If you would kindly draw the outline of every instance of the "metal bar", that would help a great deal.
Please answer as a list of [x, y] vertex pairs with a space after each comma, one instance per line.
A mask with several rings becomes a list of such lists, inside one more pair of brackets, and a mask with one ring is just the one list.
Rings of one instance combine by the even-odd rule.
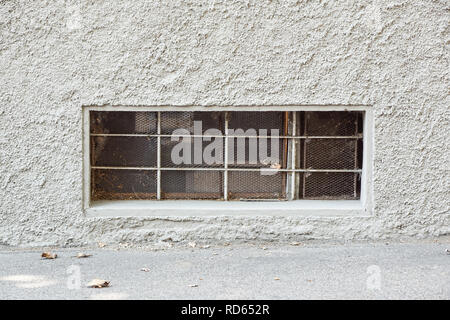
[[[362, 139], [363, 137], [362, 135], [352, 136], [264, 136], [242, 135], [232, 135], [228, 137], [245, 138], [267, 138], [265, 139], [274, 138], [278, 138], [282, 139], [286, 138], [291, 139]], [[225, 138], [227, 135], [194, 135], [164, 134], [90, 134], [90, 136], [96, 136], [129, 137], [188, 137], [194, 138], [198, 137], [219, 138]]]
[[[290, 159], [291, 152], [291, 148], [289, 147], [293, 142], [293, 140], [284, 139], [283, 144], [282, 166], [284, 168], [288, 168], [289, 166], [288, 159]], [[293, 133], [290, 126], [289, 120], [290, 120], [289, 116], [290, 112], [286, 111], [285, 113], [284, 111], [284, 129], [283, 134], [286, 135], [293, 135]], [[289, 194], [289, 178], [287, 175], [283, 175], [282, 180], [282, 191], [283, 191], [286, 198]]]
[[[289, 197], [291, 201], [292, 200], [294, 199], [295, 191], [295, 171], [292, 171], [291, 174], [292, 175], [291, 180], [291, 188]], [[291, 157], [291, 170], [295, 170], [295, 141], [292, 141], [291, 146], [292, 146]], [[296, 130], [296, 112], [292, 112], [293, 122], [292, 127], [292, 131], [295, 136]]]
[[[297, 140], [295, 160], [297, 169], [298, 168], [302, 168], [302, 161], [301, 157], [303, 148], [303, 144], [304, 144], [306, 140], [302, 139], [304, 140]], [[295, 181], [296, 188], [295, 192], [294, 199], [299, 199], [301, 198], [300, 194], [303, 187], [302, 182], [303, 184], [303, 174], [296, 174]], [[304, 135], [304, 131], [302, 126], [302, 122], [305, 112], [301, 111], [296, 111], [297, 115], [296, 123], [298, 123], [295, 134]]]
[[[88, 117], [91, 110], [106, 111], [128, 111], [132, 110], [140, 111], [151, 110], [157, 114], [157, 134], [92, 134], [87, 130], [84, 137], [88, 152], [83, 152], [88, 154], [85, 176], [89, 177], [84, 181], [87, 186], [85, 193], [85, 207], [89, 207], [89, 190], [91, 186], [89, 182], [91, 169], [132, 170], [148, 170], [157, 172], [157, 198], [161, 199], [161, 171], [224, 171], [224, 199], [228, 201], [228, 171], [250, 171], [271, 170], [267, 167], [241, 168], [228, 168], [229, 142], [230, 137], [255, 138], [274, 138], [285, 139], [292, 144], [291, 153], [286, 157], [291, 160], [292, 166], [284, 166], [288, 169], [272, 169], [275, 171], [291, 173], [293, 178], [287, 185], [295, 186], [300, 184], [295, 181], [303, 178], [303, 195], [305, 199], [306, 191], [305, 174], [294, 174], [298, 172], [331, 172], [354, 173], [355, 178], [354, 195], [356, 196], [358, 184], [358, 173], [363, 175], [361, 183], [361, 199], [366, 192], [366, 182], [367, 173], [358, 168], [358, 153], [359, 141], [364, 139], [363, 150], [363, 158], [365, 170], [367, 148], [366, 147], [367, 134], [365, 129], [358, 133], [359, 117], [356, 122], [355, 136], [307, 136], [306, 126], [307, 120], [305, 115], [310, 111], [348, 111], [347, 106], [285, 106], [281, 108], [272, 106], [265, 108], [249, 106], [243, 108], [227, 107], [227, 110], [246, 111], [282, 111], [292, 111], [299, 120], [295, 119], [294, 131], [281, 136], [235, 135], [228, 135], [228, 114], [224, 107], [196, 107], [192, 110], [190, 106], [179, 107], [169, 106], [168, 110], [179, 111], [221, 111], [225, 113], [225, 135], [183, 135], [161, 134], [161, 124], [160, 113], [163, 107], [122, 107], [100, 106], [82, 106]], [[119, 137], [157, 137], [157, 160], [156, 167], [126, 167], [90, 166], [90, 136]], [[198, 137], [225, 138], [224, 166], [204, 168], [205, 167], [161, 168], [161, 138], [175, 137]], [[306, 139], [354, 139], [355, 145], [355, 162], [354, 169], [347, 170], [343, 169], [296, 169], [296, 167], [306, 168]], [[288, 196], [300, 198], [300, 190], [287, 187], [283, 192], [288, 192]], [[301, 127], [301, 123], [304, 119], [305, 128], [302, 132], [296, 132], [297, 121]], [[355, 111], [373, 112], [366, 106], [359, 106]], [[303, 152], [304, 166], [297, 162], [301, 160]], [[89, 128], [89, 121], [83, 125]], [[297, 148], [298, 158], [294, 153]], [[296, 112], [303, 109], [302, 114]], [[365, 117], [363, 122], [366, 127]], [[303, 148], [298, 143], [304, 144]], [[84, 118], [85, 122], [89, 117]]]
[[181, 168], [177, 167], [126, 167], [104, 166], [92, 166], [91, 169], [114, 170], [134, 170], [157, 171], [157, 170], [164, 171], [225, 171], [223, 172], [232, 171], [248, 171], [257, 172], [262, 170], [266, 171], [273, 170], [277, 172], [325, 172], [360, 173], [363, 171], [360, 169], [282, 169], [260, 168], [229, 168], [217, 167], [219, 168], [211, 167], [185, 167]]
[[158, 110], [157, 117], [157, 130], [158, 134], [157, 141], [157, 200], [161, 200], [161, 169], [160, 171], [161, 163], [161, 135], [160, 137], [161, 129], [161, 115], [159, 111]]
[[227, 139], [228, 133], [228, 117], [229, 113], [225, 111], [225, 117], [224, 122], [225, 120], [224, 127], [225, 134], [224, 149], [224, 168], [225, 170], [223, 174], [223, 190], [224, 194], [223, 197], [226, 202], [228, 199], [228, 170], [227, 172], [228, 166], [228, 137]]
[[[354, 161], [354, 169], [357, 169], [358, 165], [358, 140], [355, 140], [355, 144]], [[358, 177], [355, 173], [354, 176], [354, 196], [356, 199], [357, 195], [357, 183]], [[358, 124], [359, 118], [357, 114], [356, 113], [355, 130], [355, 134], [359, 133], [358, 132]]]
[[[303, 165], [306, 169], [306, 140], [304, 140], [303, 145]], [[302, 197], [304, 200], [306, 193], [306, 174], [303, 174], [303, 188]], [[304, 124], [303, 129], [305, 135], [307, 132], [307, 115], [305, 111], [303, 114], [304, 119]]]

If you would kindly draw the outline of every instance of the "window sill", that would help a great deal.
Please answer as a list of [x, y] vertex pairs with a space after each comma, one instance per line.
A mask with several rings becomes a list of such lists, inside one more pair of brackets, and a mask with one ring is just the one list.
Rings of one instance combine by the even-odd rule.
[[367, 216], [370, 214], [364, 207], [361, 200], [330, 200], [326, 201], [310, 200], [301, 200], [280, 202], [260, 201], [232, 201], [228, 202], [218, 201], [166, 200], [162, 201], [142, 200], [126, 200], [122, 201], [96, 201], [90, 207], [85, 210], [87, 217], [143, 217], [166, 216], [178, 216], [182, 217], [193, 216], [236, 216], [240, 217], [245, 216], [279, 216], [302, 217], [306, 216], [319, 217], [348, 216]]

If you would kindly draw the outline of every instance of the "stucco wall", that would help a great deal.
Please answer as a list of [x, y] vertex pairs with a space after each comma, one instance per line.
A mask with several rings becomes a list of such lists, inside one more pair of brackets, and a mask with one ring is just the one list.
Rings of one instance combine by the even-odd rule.
[[[26, 1], [2, 0], [0, 4], [0, 140], [0, 243], [12, 245], [79, 245], [97, 242], [154, 242], [170, 239], [177, 241], [190, 239], [214, 241], [259, 239], [265, 240], [318, 239], [368, 239], [436, 236], [450, 233], [449, 202], [449, 1], [278, 1], [196, 0], [164, 1]], [[371, 218], [282, 217], [158, 218], [86, 218], [82, 212], [82, 105], [263, 105], [267, 104], [372, 105], [374, 110], [374, 212]]]

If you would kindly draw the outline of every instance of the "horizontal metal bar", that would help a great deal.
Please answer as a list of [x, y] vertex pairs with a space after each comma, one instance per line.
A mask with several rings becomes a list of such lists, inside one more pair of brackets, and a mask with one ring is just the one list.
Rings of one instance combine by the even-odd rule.
[[[276, 169], [261, 167], [263, 168], [225, 168], [221, 167], [217, 168], [211, 167], [161, 167], [160, 170], [163, 171], [250, 171], [266, 171], [289, 172], [329, 172], [356, 173], [360, 173], [363, 171], [360, 169], [351, 169], [347, 170], [343, 169]], [[158, 170], [158, 167], [125, 167], [103, 166], [92, 166], [91, 169], [114, 170], [135, 170], [154, 171]]]
[[227, 135], [229, 136], [221, 135], [186, 135], [170, 134], [172, 135], [164, 134], [159, 134], [161, 135], [155, 134], [89, 134], [93, 137], [97, 136], [116, 137], [189, 137], [194, 138], [198, 137], [211, 138], [226, 138], [224, 137], [233, 138], [264, 138], [271, 139], [269, 138], [292, 139], [363, 139], [362, 135], [358, 136], [258, 136], [236, 135]]

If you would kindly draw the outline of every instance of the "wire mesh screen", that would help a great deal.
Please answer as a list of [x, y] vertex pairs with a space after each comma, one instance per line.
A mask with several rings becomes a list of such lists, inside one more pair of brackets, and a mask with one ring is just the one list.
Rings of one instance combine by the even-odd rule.
[[155, 134], [157, 130], [157, 112], [139, 112], [117, 111], [103, 112], [105, 111], [90, 111], [90, 132], [94, 134], [146, 134]]
[[[189, 134], [207, 134], [218, 133], [222, 134], [224, 131], [224, 112], [161, 112], [161, 133], [167, 135], [177, 134], [173, 131], [182, 129]], [[211, 132], [206, 132], [208, 130]]]
[[346, 199], [350, 199], [348, 200], [359, 198], [359, 190], [358, 185], [359, 179], [358, 174], [352, 173], [333, 172], [319, 173], [316, 172], [312, 173], [308, 173], [304, 174], [304, 181], [305, 187], [303, 195], [305, 199], [319, 199], [323, 200]]
[[219, 199], [223, 198], [223, 172], [217, 171], [198, 171], [200, 170], [190, 171], [185, 170], [181, 171], [161, 171], [161, 195], [162, 199]]
[[[247, 112], [239, 111], [229, 112], [229, 129], [237, 130], [241, 129], [244, 131], [250, 130], [254, 130], [260, 135], [260, 130], [267, 130], [269, 136], [271, 132], [270, 129], [275, 129], [279, 131], [278, 135], [282, 136], [284, 131], [286, 120], [286, 112], [275, 112], [271, 111], [263, 112], [257, 112], [253, 111]], [[236, 135], [243, 135], [238, 133], [237, 131]]]
[[232, 111], [228, 112], [186, 111], [135, 112], [125, 111], [90, 111], [90, 131], [91, 200], [166, 199], [264, 200], [325, 199], [359, 199], [360, 195], [363, 158], [363, 112], [313, 111], [287, 112], [283, 111]]
[[228, 138], [228, 167], [233, 168], [266, 168], [270, 167], [275, 168], [286, 168], [287, 147], [287, 139], [279, 138], [288, 134], [288, 120], [286, 112], [272, 112], [229, 112], [229, 131], [228, 135], [233, 137]]
[[234, 137], [232, 138], [228, 138], [228, 167], [233, 168], [278, 168], [276, 169], [286, 168], [287, 158], [287, 139], [279, 138], [266, 138], [268, 139], [254, 138]]
[[358, 125], [358, 112], [338, 111], [340, 112], [304, 112], [305, 118], [305, 135], [310, 136], [353, 136], [357, 133]]
[[124, 137], [110, 136], [106, 137], [102, 136], [91, 137], [92, 152], [91, 155], [91, 164], [94, 166], [109, 166], [132, 167], [137, 167], [141, 166], [146, 167], [156, 167], [157, 161], [157, 139], [153, 137], [144, 137], [138, 136], [130, 137], [128, 136]]
[[358, 166], [356, 148], [357, 150], [357, 140], [353, 139], [306, 139], [304, 147], [305, 167], [307, 169], [357, 169]]
[[200, 137], [173, 137], [175, 138], [161, 137], [161, 166], [172, 168], [176, 167], [183, 168], [216, 167], [224, 167], [224, 138], [214, 137], [204, 140]]
[[230, 200], [253, 199], [274, 199], [281, 200], [286, 198], [286, 193], [284, 192], [286, 185], [286, 173], [282, 172], [239, 171], [230, 171], [228, 174], [228, 196]]
[[[359, 174], [351, 170], [362, 170], [362, 113], [358, 112], [299, 112], [300, 125], [297, 133], [307, 137], [300, 143], [297, 155], [302, 169], [320, 169], [326, 172], [307, 172], [303, 174], [303, 180], [298, 184], [299, 190], [299, 198], [308, 199], [331, 199], [335, 200], [358, 199], [360, 195], [361, 182]], [[333, 170], [341, 170], [345, 172], [333, 172]]]
[[134, 170], [113, 170], [93, 169], [91, 172], [91, 198], [94, 200], [117, 200], [156, 199], [157, 186], [156, 181], [156, 171]]

